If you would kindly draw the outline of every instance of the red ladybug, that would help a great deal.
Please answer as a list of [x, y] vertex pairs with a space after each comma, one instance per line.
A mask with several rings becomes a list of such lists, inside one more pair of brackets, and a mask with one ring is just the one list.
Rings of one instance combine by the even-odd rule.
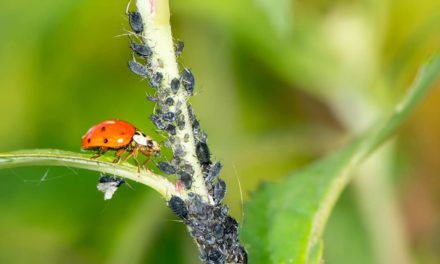
[[82, 138], [82, 150], [95, 150], [99, 151], [91, 158], [93, 159], [97, 158], [109, 150], [116, 150], [114, 163], [118, 163], [120, 160], [122, 155], [126, 152], [129, 154], [122, 159], [124, 161], [133, 156], [139, 171], [139, 163], [137, 159], [138, 152], [140, 152], [148, 158], [143, 164], [144, 167], [148, 162], [152, 154], [160, 153], [160, 146], [150, 137], [139, 131], [136, 127], [129, 123], [121, 120], [106, 120], [92, 127]]

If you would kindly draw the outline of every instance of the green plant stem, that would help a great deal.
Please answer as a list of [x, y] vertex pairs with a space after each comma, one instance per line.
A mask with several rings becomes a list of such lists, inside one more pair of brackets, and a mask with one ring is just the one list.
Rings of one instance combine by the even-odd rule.
[[[171, 90], [170, 85], [172, 79], [180, 77], [174, 49], [172, 34], [170, 23], [169, 0], [154, 0], [150, 1], [144, 0], [137, 0], [137, 6], [138, 10], [141, 15], [144, 26], [144, 30], [142, 33], [142, 39], [151, 49], [153, 53], [151, 62], [158, 72], [163, 73], [163, 79], [158, 91], [158, 95], [164, 94], [172, 98], [175, 104], [168, 108], [171, 112], [181, 111], [181, 115], [184, 117], [185, 125], [184, 129], [177, 129], [174, 140], [171, 144], [173, 149], [181, 147], [185, 154], [182, 158], [186, 163], [191, 165], [193, 170], [191, 191], [198, 194], [207, 202], [212, 203], [212, 200], [208, 194], [207, 188], [205, 184], [201, 166], [197, 158], [195, 139], [191, 124], [192, 123], [189, 115], [187, 102], [189, 98], [184, 88], [181, 86], [175, 95]], [[190, 136], [185, 141], [185, 135]], [[176, 104], [181, 106], [177, 109]]]
[[97, 171], [110, 174], [135, 181], [151, 187], [162, 195], [166, 200], [170, 199], [172, 195], [183, 196], [177, 192], [175, 186], [165, 178], [157, 175], [150, 171], [141, 170], [138, 174], [136, 166], [125, 164], [115, 164], [109, 161], [103, 161], [104, 158], [96, 159], [90, 159], [90, 156], [83, 155], [76, 153], [51, 149], [43, 149], [39, 150], [26, 150], [18, 152], [6, 153], [0, 153], [0, 169], [24, 166], [66, 166]]

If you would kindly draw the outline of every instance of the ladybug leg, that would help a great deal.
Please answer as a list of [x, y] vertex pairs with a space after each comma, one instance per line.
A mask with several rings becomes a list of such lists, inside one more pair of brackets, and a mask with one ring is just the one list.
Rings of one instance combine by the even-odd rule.
[[108, 150], [109, 149], [105, 147], [101, 147], [99, 148], [97, 153], [90, 158], [92, 159], [96, 159], [107, 152]]
[[148, 172], [149, 170], [146, 166], [151, 159], [151, 155], [146, 155], [147, 157], [148, 158], [144, 161], [142, 165], [144, 169]]
[[132, 152], [128, 152], [130, 153], [122, 159], [122, 162], [124, 162], [128, 160], [133, 154]]
[[124, 148], [120, 148], [122, 149], [117, 150], [115, 154], [115, 160], [114, 158], [113, 163], [119, 163], [122, 154], [125, 153], [126, 150]]
[[125, 156], [122, 160], [122, 162], [124, 162], [128, 160], [133, 154], [133, 152], [129, 150], [127, 151], [128, 153], [129, 154]]
[[138, 174], [140, 174], [140, 164], [138, 160], [137, 159], [138, 154], [138, 150], [139, 149], [135, 148], [133, 150], [133, 158], [135, 162], [138, 169]]

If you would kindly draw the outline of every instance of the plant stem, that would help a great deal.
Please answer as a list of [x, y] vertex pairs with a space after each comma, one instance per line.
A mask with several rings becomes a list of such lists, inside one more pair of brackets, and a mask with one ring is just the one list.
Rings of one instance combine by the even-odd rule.
[[175, 103], [171, 106], [165, 106], [162, 100], [158, 102], [161, 109], [167, 109], [172, 112], [180, 111], [186, 124], [183, 129], [177, 129], [174, 139], [170, 146], [174, 149], [182, 147], [184, 154], [182, 159], [186, 164], [190, 164], [194, 171], [192, 181], [191, 191], [200, 195], [205, 202], [213, 203], [209, 195], [204, 180], [202, 169], [196, 154], [196, 148], [195, 139], [191, 124], [191, 119], [188, 110], [187, 103], [189, 96], [182, 86], [175, 95], [171, 90], [171, 80], [175, 78], [180, 79], [173, 42], [170, 22], [169, 2], [166, 0], [137, 0], [137, 5], [138, 11], [141, 15], [144, 25], [144, 30], [142, 33], [142, 39], [151, 49], [153, 53], [150, 63], [155, 72], [159, 72], [163, 74], [163, 79], [161, 84], [158, 88], [158, 97], [165, 96], [172, 98]]
[[[173, 151], [173, 158], [170, 164], [163, 167], [164, 172], [171, 171], [179, 176], [176, 185], [182, 182], [185, 188], [178, 188], [179, 192], [186, 194], [187, 198], [179, 199], [174, 197], [167, 203], [171, 209], [187, 226], [200, 251], [200, 260], [205, 263], [247, 263], [247, 252], [239, 242], [237, 221], [229, 215], [229, 208], [221, 202], [226, 191], [226, 183], [222, 180], [217, 178], [221, 167], [220, 163], [212, 164], [209, 149], [206, 143], [206, 133], [201, 130], [199, 123], [187, 102], [189, 98], [193, 94], [194, 77], [190, 71], [186, 68], [180, 77], [179, 73], [169, 20], [169, 4], [167, 0], [137, 0], [137, 8], [143, 23], [141, 35], [142, 41], [153, 53], [146, 57], [145, 74], [139, 74], [148, 77], [151, 85], [157, 89], [156, 97], [152, 101], [157, 102], [157, 107], [151, 118], [158, 129], [168, 132], [168, 139], [165, 145], [171, 147]], [[161, 82], [155, 80], [158, 75]], [[182, 84], [180, 88], [173, 84]], [[174, 170], [165, 169], [169, 167]]]
[[137, 167], [126, 164], [122, 165], [112, 163], [112, 162], [94, 159], [90, 159], [90, 157], [76, 153], [51, 149], [43, 149], [39, 150], [31, 150], [9, 153], [0, 153], [0, 169], [23, 166], [39, 166], [43, 165], [48, 166], [67, 166], [76, 168], [92, 170], [117, 176], [132, 180], [143, 184], [149, 186], [158, 192], [168, 201], [173, 195], [178, 196], [183, 196], [177, 192], [174, 185], [164, 177], [157, 175], [150, 171], [145, 171], [137, 172]]

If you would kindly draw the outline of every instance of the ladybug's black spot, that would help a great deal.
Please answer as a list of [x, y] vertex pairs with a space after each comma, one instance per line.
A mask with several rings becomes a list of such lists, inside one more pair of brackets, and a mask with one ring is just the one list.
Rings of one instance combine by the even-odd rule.
[[125, 132], [120, 132], [120, 135], [125, 135]]
[[87, 141], [89, 144], [91, 142], [91, 138], [88, 138]]
[[104, 143], [108, 143], [108, 139], [106, 138], [104, 138]]
[[101, 129], [101, 131], [105, 131], [106, 129], [106, 127], [104, 125]]

